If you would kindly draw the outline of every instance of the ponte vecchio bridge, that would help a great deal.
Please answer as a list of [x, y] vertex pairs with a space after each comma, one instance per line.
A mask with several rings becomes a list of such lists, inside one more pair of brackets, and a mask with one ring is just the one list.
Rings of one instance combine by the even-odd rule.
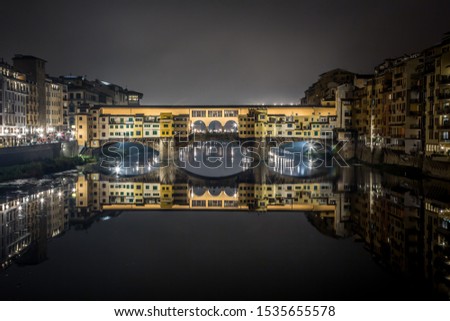
[[218, 105], [214, 106], [96, 106], [85, 112], [77, 114], [76, 135], [79, 146], [100, 147], [102, 142], [120, 139], [136, 140], [141, 139], [174, 138], [178, 137], [187, 138], [190, 134], [201, 133], [235, 133], [241, 138], [284, 137], [302, 139], [318, 139], [325, 138], [330, 131], [336, 128], [337, 122], [336, 108], [330, 107], [294, 105], [263, 106], [259, 105], [239, 105], [233, 106]]

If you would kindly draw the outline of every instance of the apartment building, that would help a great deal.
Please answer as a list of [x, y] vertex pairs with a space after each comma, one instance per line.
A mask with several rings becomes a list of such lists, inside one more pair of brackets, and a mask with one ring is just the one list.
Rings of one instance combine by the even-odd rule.
[[39, 128], [41, 132], [46, 130], [47, 120], [46, 121], [47, 114], [46, 110], [47, 106], [46, 101], [46, 68], [45, 70], [46, 61], [35, 56], [18, 54], [13, 57], [13, 64], [15, 69], [26, 75], [28, 81], [32, 82], [36, 87], [36, 92], [34, 95], [33, 99], [36, 100], [37, 113], [33, 112], [32, 119], [36, 118], [37, 122], [30, 125], [34, 128]]
[[138, 106], [140, 105], [140, 101], [143, 97], [143, 94], [139, 92], [126, 89], [118, 85], [96, 79], [97, 80], [90, 80], [83, 76], [66, 75], [68, 76], [61, 76], [55, 79], [58, 82], [65, 85], [65, 91], [64, 100], [65, 110], [67, 110], [64, 122], [67, 123], [67, 130], [72, 132], [75, 136], [77, 131], [76, 117], [79, 108], [92, 107], [99, 105], [121, 105]]
[[63, 89], [64, 85], [57, 83], [50, 79], [46, 79], [45, 87], [46, 97], [46, 131], [49, 133], [64, 130], [63, 126], [64, 124], [63, 114], [64, 110], [64, 91]]
[[14, 146], [24, 141], [27, 130], [27, 103], [30, 93], [30, 85], [26, 80], [26, 75], [18, 71], [8, 64], [2, 61], [0, 64], [0, 147]]
[[425, 131], [425, 155], [440, 154], [448, 155], [450, 150], [450, 140], [449, 136], [450, 130], [450, 123], [449, 119], [450, 115], [450, 34], [446, 33], [441, 43], [427, 49], [423, 51], [423, 67], [422, 88], [424, 99], [424, 114], [426, 118]]

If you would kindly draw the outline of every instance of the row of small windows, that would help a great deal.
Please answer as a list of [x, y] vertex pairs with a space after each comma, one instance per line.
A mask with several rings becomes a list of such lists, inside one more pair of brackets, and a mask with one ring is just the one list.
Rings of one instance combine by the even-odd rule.
[[[240, 185], [239, 190], [251, 190], [249, 191], [256, 190], [263, 190], [263, 188], [261, 187], [247, 186], [241, 186]], [[296, 186], [295, 186], [295, 190], [301, 190], [302, 188], [305, 190], [309, 190], [311, 189], [311, 185], [298, 185]], [[327, 189], [331, 189], [331, 187], [329, 186], [324, 185], [320, 186], [318, 185], [314, 185], [312, 190], [318, 190], [319, 187], [324, 190]], [[282, 186], [284, 185], [280, 185], [275, 189], [279, 190], [283, 190], [284, 186], [286, 190], [291, 190], [294, 186], [290, 185]], [[272, 187], [271, 186], [267, 186], [266, 190], [268, 191], [272, 191]]]
[[[120, 184], [116, 185], [111, 185], [110, 188], [119, 188], [130, 189], [134, 189], [135, 187], [135, 185], [133, 184], [127, 184], [121, 185], [123, 184]], [[154, 190], [158, 190], [158, 185], [152, 185], [152, 189]], [[150, 189], [151, 185], [145, 185], [145, 189], [147, 190]], [[136, 189], [141, 189], [141, 185], [136, 185]], [[107, 185], [103, 184], [103, 188], [107, 187], [105, 186]], [[82, 186], [83, 185], [79, 186], [82, 187]]]
[[208, 113], [208, 117], [237, 117], [238, 115], [238, 110], [223, 110], [225, 111], [219, 110], [208, 110], [206, 114], [206, 110], [193, 110], [191, 114], [192, 114], [192, 117], [205, 117]]
[[[262, 134], [270, 135], [275, 135], [275, 134], [280, 136], [284, 135], [283, 131], [274, 132], [270, 131], [265, 132], [267, 133], [256, 131], [242, 131], [240, 132], [244, 135], [256, 135], [264, 135]], [[314, 131], [314, 135], [312, 136], [330, 136], [332, 132], [324, 132]], [[295, 131], [295, 135], [302, 136], [311, 136], [311, 132], [307, 131], [308, 132], [296, 132]], [[286, 135], [291, 136], [294, 134], [294, 132], [290, 131], [286, 131]]]
[[232, 200], [224, 200], [226, 201], [218, 200], [208, 200], [208, 202], [205, 201], [207, 200], [193, 200], [192, 203], [192, 207], [206, 207], [206, 204], [208, 204], [208, 207], [222, 207], [222, 203], [224, 207], [238, 207], [238, 201]]

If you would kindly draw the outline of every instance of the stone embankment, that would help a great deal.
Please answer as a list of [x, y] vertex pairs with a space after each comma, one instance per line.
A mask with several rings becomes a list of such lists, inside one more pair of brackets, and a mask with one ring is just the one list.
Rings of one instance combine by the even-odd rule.
[[371, 149], [366, 146], [356, 146], [355, 159], [370, 165], [379, 166], [397, 166], [400, 168], [408, 168], [415, 169], [421, 172], [426, 176], [441, 179], [450, 180], [450, 163], [442, 159], [437, 160], [430, 157], [425, 157], [422, 155], [410, 155], [399, 152], [386, 149], [376, 148]]

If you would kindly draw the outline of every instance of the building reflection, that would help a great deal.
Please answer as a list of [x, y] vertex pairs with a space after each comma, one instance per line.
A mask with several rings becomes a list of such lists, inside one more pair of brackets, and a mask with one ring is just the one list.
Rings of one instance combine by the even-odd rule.
[[41, 262], [47, 258], [47, 241], [64, 233], [69, 228], [69, 211], [71, 207], [70, 193], [72, 184], [64, 178], [64, 182], [56, 187], [49, 187], [45, 189], [37, 191], [31, 191], [25, 194], [8, 196], [0, 200], [0, 259], [1, 267], [4, 268], [11, 264], [13, 259], [20, 264], [36, 264]]
[[419, 181], [384, 173], [380, 174], [363, 168], [355, 168], [355, 177], [358, 177], [355, 191], [351, 195], [351, 202], [352, 206], [351, 219], [355, 235], [363, 240], [367, 250], [381, 263], [386, 266], [394, 272], [419, 280], [427, 279], [431, 282], [438, 295], [449, 297], [450, 293], [450, 252], [449, 248], [450, 226], [450, 207], [448, 197], [450, 190], [450, 183], [435, 180], [427, 181]]
[[424, 271], [425, 277], [431, 281], [434, 287], [440, 292], [450, 296], [450, 203], [448, 197], [450, 194], [450, 188], [449, 184], [437, 184], [433, 181], [424, 183], [424, 228], [424, 256], [425, 260]]
[[[226, 211], [241, 210], [262, 212], [279, 211], [293, 211], [309, 213], [309, 217], [312, 223], [325, 233], [343, 237], [349, 235], [349, 230], [346, 224], [350, 217], [350, 200], [346, 194], [347, 185], [342, 182], [336, 181], [334, 177], [328, 178], [301, 179], [295, 178], [283, 177], [277, 174], [270, 173], [266, 167], [262, 166], [248, 173], [244, 173], [232, 178], [217, 180], [209, 180], [202, 178], [185, 176], [180, 170], [170, 174], [171, 168], [162, 168], [156, 175], [124, 178], [94, 173], [79, 176], [76, 185], [76, 204], [78, 217], [88, 219], [97, 213], [108, 211], [151, 210], [186, 210], [209, 211]], [[341, 179], [347, 179], [346, 175], [341, 175]]]
[[268, 172], [266, 168], [262, 168], [230, 178], [221, 180], [207, 180], [190, 176], [185, 172], [169, 166], [149, 175], [127, 178], [96, 173], [80, 174], [76, 179], [64, 178], [55, 184], [22, 194], [10, 194], [0, 200], [0, 261], [2, 269], [8, 267], [13, 261], [19, 264], [37, 264], [47, 259], [47, 244], [49, 240], [62, 234], [70, 228], [81, 229], [87, 228], [98, 218], [115, 216], [123, 211], [136, 210], [170, 210], [227, 211], [240, 210], [264, 212], [273, 211], [294, 211], [307, 213], [309, 220], [324, 234], [342, 237], [349, 235], [348, 223], [350, 215], [349, 201], [345, 195], [344, 184], [331, 178], [297, 179], [287, 178]]

